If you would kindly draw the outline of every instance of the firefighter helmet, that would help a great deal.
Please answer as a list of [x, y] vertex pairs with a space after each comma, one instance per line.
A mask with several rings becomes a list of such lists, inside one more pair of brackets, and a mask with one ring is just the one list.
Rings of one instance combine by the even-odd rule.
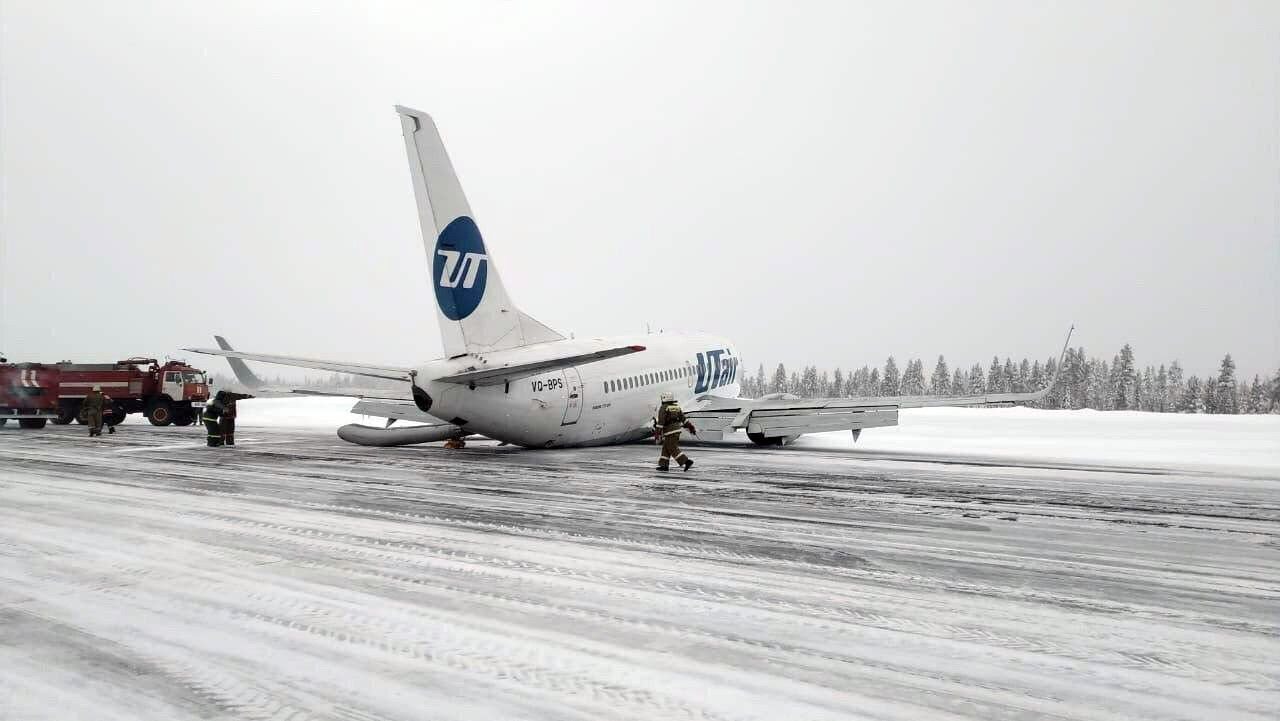
[[669, 403], [674, 401], [674, 394], [671, 392], [663, 392], [660, 396], [660, 401], [663, 403]]

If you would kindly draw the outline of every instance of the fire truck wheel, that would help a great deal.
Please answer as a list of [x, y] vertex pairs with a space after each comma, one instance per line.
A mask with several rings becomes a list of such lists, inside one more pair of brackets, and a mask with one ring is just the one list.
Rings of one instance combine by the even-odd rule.
[[40, 429], [45, 427], [47, 419], [43, 418], [27, 418], [25, 419], [19, 419], [19, 424], [21, 428], [28, 429]]
[[126, 416], [126, 412], [124, 408], [117, 404], [113, 406], [111, 414], [104, 416], [104, 423], [110, 426], [114, 426], [124, 421]]
[[173, 421], [174, 425], [181, 426], [188, 426], [195, 422], [195, 415], [190, 411], [179, 410], [175, 412]]
[[8, 420], [7, 418], [0, 418], [0, 427], [2, 427], [7, 424]]
[[59, 415], [52, 421], [56, 425], [67, 425], [75, 421], [79, 411], [78, 406], [69, 406], [63, 405], [59, 410]]
[[155, 402], [147, 415], [151, 424], [155, 426], [166, 426], [171, 424], [174, 420], [174, 412], [171, 403], [167, 400], [162, 399]]

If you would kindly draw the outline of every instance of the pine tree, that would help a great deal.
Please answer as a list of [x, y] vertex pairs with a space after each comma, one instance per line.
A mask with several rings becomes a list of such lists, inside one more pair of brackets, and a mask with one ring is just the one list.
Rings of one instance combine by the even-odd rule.
[[986, 393], [997, 393], [1002, 392], [1003, 385], [1001, 380], [1002, 368], [998, 357], [993, 356], [986, 380]]
[[1197, 376], [1193, 375], [1187, 379], [1182, 395], [1177, 406], [1180, 413], [1199, 413], [1204, 411], [1203, 404], [1203, 395], [1200, 381]]
[[866, 395], [866, 389], [870, 372], [870, 369], [865, 365], [852, 373], [848, 382], [848, 391], [847, 395], [850, 397], [862, 397]]
[[937, 362], [930, 380], [930, 393], [934, 395], [948, 395], [951, 385], [951, 377], [949, 369], [943, 356], [939, 355]]
[[1223, 359], [1217, 381], [1213, 403], [1214, 407], [1212, 412], [1222, 414], [1234, 414], [1238, 412], [1238, 393], [1235, 376], [1235, 363], [1228, 353]]
[[1060, 375], [1058, 359], [1050, 356], [1046, 361], [1042, 372], [1041, 381], [1044, 385], [1052, 383], [1047, 394], [1042, 408], [1059, 409], [1066, 407], [1064, 401], [1067, 385], [1065, 374]]
[[1134, 356], [1131, 346], [1126, 343], [1113, 361], [1113, 382], [1114, 408], [1118, 410], [1130, 409], [1135, 407], [1135, 402], [1134, 390], [1136, 382], [1136, 371], [1134, 365]]
[[1166, 385], [1166, 408], [1171, 412], [1182, 412], [1182, 400], [1185, 392], [1184, 375], [1183, 370], [1178, 361], [1174, 360], [1170, 365]]
[[1169, 394], [1168, 390], [1169, 374], [1164, 364], [1161, 364], [1155, 378], [1155, 384], [1153, 390], [1153, 398], [1152, 405], [1155, 411], [1163, 413], [1169, 411], [1168, 400]]
[[759, 365], [755, 379], [755, 389], [758, 397], [763, 395], [769, 391], [767, 391], [765, 371], [763, 363], [759, 364]]
[[830, 393], [831, 397], [847, 397], [844, 378], [841, 369], [837, 367], [834, 371], [833, 376]]
[[1280, 407], [1280, 370], [1277, 370], [1275, 377], [1269, 383], [1270, 388], [1266, 391], [1267, 399], [1266, 413], [1275, 413]]
[[783, 393], [787, 392], [787, 382], [788, 376], [785, 368], [783, 364], [779, 363], [775, 371], [771, 382], [768, 389], [768, 393], [772, 394]]
[[[1044, 371], [1038, 359], [1032, 365], [1026, 381], [1026, 385], [1029, 390], [1036, 391], [1044, 387], [1046, 380], [1044, 375]], [[1028, 404], [1034, 407], [1046, 408], [1050, 408], [1052, 389], [1050, 394], [1046, 394], [1046, 397], [1041, 400]]]
[[1144, 370], [1141, 379], [1137, 384], [1135, 392], [1135, 403], [1136, 407], [1143, 411], [1150, 412], [1154, 412], [1155, 408], [1153, 404], [1155, 393], [1154, 394], [1155, 380], [1155, 371], [1153, 367], [1147, 366]]
[[966, 381], [964, 373], [958, 366], [954, 371], [950, 387], [948, 391], [948, 395], [955, 396], [961, 396], [966, 394]]
[[1218, 412], [1216, 403], [1217, 395], [1217, 383], [1212, 377], [1208, 377], [1201, 385], [1201, 404], [1202, 412], [1212, 414]]
[[1069, 407], [1073, 409], [1080, 409], [1092, 407], [1093, 397], [1093, 387], [1096, 382], [1092, 377], [1093, 369], [1083, 347], [1079, 347], [1075, 353], [1073, 368], [1073, 380], [1072, 403]]
[[797, 373], [793, 371], [790, 375], [787, 384], [787, 388], [786, 392], [800, 397], [802, 389], [800, 378]]
[[1005, 364], [1000, 367], [1000, 393], [1011, 393], [1014, 389], [1014, 361], [1010, 360], [1009, 356], [1005, 356]]
[[1014, 366], [1014, 371], [1011, 383], [1011, 389], [1015, 392], [1023, 393], [1033, 389], [1030, 388], [1030, 376], [1031, 368], [1028, 360], [1025, 357], [1022, 361]]
[[811, 398], [816, 397], [818, 389], [818, 377], [816, 367], [811, 365], [804, 368], [802, 377], [800, 383], [800, 389], [797, 394], [804, 398]]
[[1090, 394], [1088, 407], [1099, 410], [1111, 410], [1110, 397], [1110, 368], [1105, 360], [1099, 359], [1090, 359], [1089, 381], [1090, 385]]
[[901, 386], [901, 381], [895, 359], [892, 355], [888, 357], [885, 365], [884, 372], [880, 385], [880, 394], [886, 396], [896, 396], [900, 394]]
[[870, 397], [882, 395], [883, 385], [879, 375], [879, 369], [873, 368], [869, 372], [864, 392], [859, 395], [866, 397]]
[[916, 396], [923, 395], [924, 391], [924, 379], [921, 361], [917, 359], [908, 361], [907, 366], [902, 378], [901, 389], [901, 395], [908, 396]]
[[967, 394], [980, 395], [987, 393], [987, 387], [984, 379], [983, 370], [980, 364], [975, 363], [970, 369], [966, 389]]

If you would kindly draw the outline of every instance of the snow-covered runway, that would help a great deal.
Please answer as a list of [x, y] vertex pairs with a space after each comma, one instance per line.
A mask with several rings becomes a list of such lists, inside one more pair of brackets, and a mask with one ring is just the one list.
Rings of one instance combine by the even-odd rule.
[[0, 719], [952, 719], [1275, 719], [1280, 712], [1280, 483], [1266, 474], [1110, 464], [923, 462], [907, 450], [696, 448], [694, 472], [658, 476], [651, 446], [534, 453], [477, 443], [458, 453], [431, 447], [374, 449], [346, 445], [324, 429], [247, 428], [236, 449], [204, 449], [201, 430], [126, 425], [120, 434], [92, 442], [79, 427], [0, 431]]

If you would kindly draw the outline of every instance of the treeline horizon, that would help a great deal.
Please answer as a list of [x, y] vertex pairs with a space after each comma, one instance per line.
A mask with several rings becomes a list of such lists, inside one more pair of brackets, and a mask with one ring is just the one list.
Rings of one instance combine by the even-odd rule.
[[[1030, 407], [1052, 409], [1135, 410], [1153, 412], [1248, 414], [1280, 412], [1280, 368], [1269, 378], [1238, 379], [1232, 355], [1226, 353], [1215, 376], [1186, 375], [1178, 361], [1138, 368], [1132, 348], [1128, 343], [1110, 359], [1087, 355], [1083, 347], [1068, 349], [1062, 357], [1062, 369], [1058, 382], [1041, 401], [1025, 404]], [[865, 365], [849, 373], [837, 368], [831, 373], [811, 365], [790, 373], [782, 362], [767, 376], [762, 362], [754, 375], [744, 374], [740, 381], [743, 396], [753, 398], [782, 392], [805, 398], [900, 396], [961, 396], [991, 393], [1018, 393], [1039, 391], [1058, 371], [1057, 357], [1038, 360], [992, 357], [991, 364], [952, 369], [941, 354], [927, 376], [921, 359], [912, 359], [900, 370], [895, 357], [890, 355], [881, 369]], [[296, 380], [278, 376], [260, 378], [265, 385], [322, 388], [400, 388], [400, 382], [333, 373]], [[214, 372], [209, 376], [216, 386], [239, 386], [235, 378]]]
[[756, 398], [781, 392], [805, 398], [901, 396], [962, 396], [992, 393], [1020, 393], [1040, 390], [1059, 372], [1058, 381], [1041, 401], [1025, 404], [1031, 407], [1053, 409], [1133, 410], [1156, 412], [1247, 414], [1280, 412], [1280, 368], [1269, 378], [1238, 379], [1232, 355], [1226, 353], [1215, 376], [1186, 376], [1179, 362], [1138, 367], [1132, 347], [1127, 343], [1110, 359], [1087, 355], [1083, 347], [1068, 349], [1062, 357], [1060, 374], [1058, 358], [1015, 360], [993, 356], [990, 364], [951, 368], [941, 354], [927, 376], [921, 359], [910, 359], [900, 371], [896, 358], [890, 355], [881, 369], [865, 365], [848, 373], [837, 367], [831, 374], [812, 365], [790, 372], [780, 362], [768, 376], [762, 362], [754, 375], [741, 378], [742, 396]]

